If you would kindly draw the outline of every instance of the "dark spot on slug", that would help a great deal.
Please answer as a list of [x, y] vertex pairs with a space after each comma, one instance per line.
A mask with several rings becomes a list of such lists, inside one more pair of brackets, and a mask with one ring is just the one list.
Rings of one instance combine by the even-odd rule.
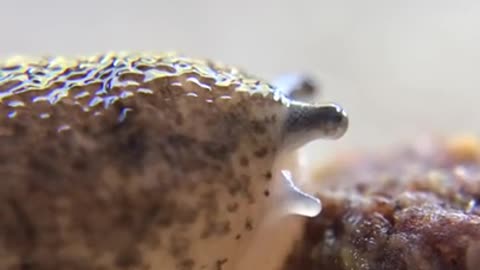
[[223, 234], [228, 234], [231, 230], [231, 226], [229, 221], [225, 221], [221, 226], [221, 228], [220, 233]]
[[206, 143], [203, 148], [206, 155], [214, 159], [219, 160], [224, 160], [227, 158], [228, 152], [228, 147], [227, 147], [224, 145], [222, 145], [214, 143]]
[[78, 171], [82, 171], [87, 170], [89, 163], [84, 159], [83, 159], [78, 158], [74, 160], [71, 165], [74, 170]]
[[217, 259], [216, 266], [216, 270], [221, 270], [223, 269], [223, 265], [229, 260], [226, 258], [218, 260]]
[[268, 152], [268, 149], [265, 147], [263, 147], [259, 149], [254, 152], [254, 155], [258, 158], [262, 158], [266, 156]]
[[242, 184], [239, 180], [233, 179], [231, 181], [227, 183], [227, 185], [228, 191], [230, 195], [235, 195], [242, 191]]
[[270, 194], [269, 190], [265, 190], [264, 193], [265, 197], [268, 197]]
[[244, 167], [247, 167], [249, 165], [249, 161], [247, 157], [243, 156], [240, 158], [240, 165]]
[[177, 114], [175, 117], [175, 122], [178, 126], [182, 126], [184, 122], [183, 116], [181, 114]]
[[236, 202], [232, 203], [231, 203], [227, 205], [227, 210], [229, 213], [233, 213], [237, 211], [239, 206], [240, 205]]
[[196, 209], [192, 207], [193, 208], [184, 207], [186, 208], [177, 208], [176, 213], [176, 219], [178, 223], [187, 225], [195, 222], [198, 216], [198, 211], [196, 211]]
[[[19, 235], [22, 235], [21, 240], [26, 242], [30, 241], [34, 243], [37, 241], [38, 236], [36, 231], [35, 230], [34, 223], [30, 219], [28, 215], [17, 201], [10, 199], [8, 203], [16, 219], [20, 221], [21, 226], [19, 226], [19, 231], [20, 231]], [[16, 241], [19, 242], [21, 241]], [[17, 244], [19, 243], [14, 243]]]
[[133, 164], [139, 166], [141, 166], [143, 160], [148, 148], [145, 142], [145, 132], [142, 130], [137, 130], [125, 136], [125, 140], [119, 143], [119, 148], [128, 153], [121, 156], [125, 158], [126, 164]]
[[245, 222], [245, 228], [247, 231], [251, 231], [253, 230], [253, 226], [252, 221], [250, 217], [247, 217], [246, 221]]
[[140, 265], [141, 263], [141, 257], [140, 252], [136, 249], [131, 248], [133, 249], [127, 249], [122, 251], [118, 253], [115, 259], [115, 265], [119, 268], [125, 269]]
[[187, 253], [189, 248], [190, 248], [191, 242], [185, 237], [177, 235], [175, 235], [170, 239], [169, 248], [169, 252], [174, 258], [180, 257]]
[[23, 262], [19, 265], [20, 269], [21, 270], [34, 270], [36, 267], [34, 263], [30, 262]]
[[262, 134], [266, 133], [266, 128], [263, 122], [255, 121], [250, 124], [252, 124], [252, 128], [255, 133]]
[[192, 259], [190, 258], [182, 260], [179, 264], [179, 269], [186, 270], [190, 270], [194, 269], [195, 263], [196, 262]]

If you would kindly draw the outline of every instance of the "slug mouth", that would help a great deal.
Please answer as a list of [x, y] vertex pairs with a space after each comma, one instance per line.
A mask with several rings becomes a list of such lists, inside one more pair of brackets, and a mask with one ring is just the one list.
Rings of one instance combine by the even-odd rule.
[[334, 103], [315, 104], [311, 104], [300, 102], [292, 102], [288, 109], [286, 118], [282, 132], [282, 136], [285, 147], [289, 148], [293, 147], [298, 148], [314, 140], [321, 139], [338, 139], [344, 136], [349, 126], [349, 118], [347, 113], [341, 106]]

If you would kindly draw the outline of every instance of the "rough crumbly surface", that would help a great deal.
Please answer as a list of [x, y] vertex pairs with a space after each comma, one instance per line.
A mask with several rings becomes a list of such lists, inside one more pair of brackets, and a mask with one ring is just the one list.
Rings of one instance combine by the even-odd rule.
[[0, 269], [11, 270], [176, 269], [231, 269], [264, 214], [264, 200], [268, 199], [272, 164], [278, 147], [280, 123], [285, 101], [271, 86], [236, 69], [207, 61], [191, 59], [171, 54], [160, 55], [108, 54], [89, 58], [66, 59], [62, 58], [10, 59], [0, 64]]
[[290, 270], [378, 270], [431, 270], [477, 269], [480, 265], [480, 176], [480, 141], [475, 136], [460, 136], [450, 139], [432, 139], [420, 140], [414, 144], [387, 151], [380, 149], [374, 153], [363, 153], [346, 156], [326, 167], [319, 168], [314, 177], [319, 181], [316, 189], [324, 205], [321, 215], [306, 222], [303, 240], [299, 241], [295, 247], [284, 268]]

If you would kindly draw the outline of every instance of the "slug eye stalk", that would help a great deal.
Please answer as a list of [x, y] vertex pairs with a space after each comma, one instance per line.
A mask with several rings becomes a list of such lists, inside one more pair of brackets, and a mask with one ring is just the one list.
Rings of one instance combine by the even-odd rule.
[[283, 143], [286, 148], [297, 148], [311, 141], [318, 139], [337, 139], [343, 136], [347, 131], [349, 123], [348, 116], [345, 110], [338, 105], [333, 103], [317, 104], [310, 104], [296, 101], [292, 101], [288, 109], [287, 116], [283, 127], [282, 134]]

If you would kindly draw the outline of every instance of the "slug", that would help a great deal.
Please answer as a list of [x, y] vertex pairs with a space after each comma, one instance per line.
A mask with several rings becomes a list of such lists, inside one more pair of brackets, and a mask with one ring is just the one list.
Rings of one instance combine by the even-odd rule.
[[72, 58], [48, 57], [34, 59], [17, 57], [8, 59], [0, 64], [0, 269], [19, 270], [86, 269], [152, 269], [156, 270], [213, 269], [231, 270], [236, 268], [262, 222], [270, 215], [314, 215], [319, 212], [319, 201], [295, 188], [290, 175], [275, 168], [275, 161], [281, 152], [287, 153], [315, 139], [336, 139], [344, 134], [348, 126], [348, 118], [344, 110], [336, 104], [309, 104], [292, 100], [275, 87], [236, 68], [206, 60], [193, 59], [171, 53], [159, 54], [109, 53], [102, 55]]

